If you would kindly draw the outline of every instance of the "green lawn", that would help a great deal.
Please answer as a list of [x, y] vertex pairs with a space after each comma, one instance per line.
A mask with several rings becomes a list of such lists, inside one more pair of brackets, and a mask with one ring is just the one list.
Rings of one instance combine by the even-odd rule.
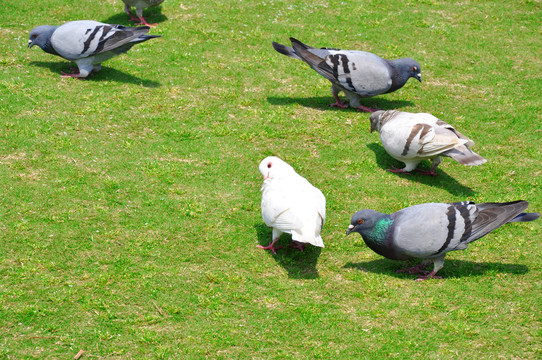
[[[28, 33], [34, 26], [84, 19], [129, 25], [121, 0], [46, 0], [35, 2], [8, 0], [2, 4], [0, 22], [0, 359], [72, 359], [80, 349], [85, 351], [81, 359], [412, 359], [542, 359], [542, 221], [506, 225], [462, 251], [449, 254], [438, 280], [415, 282], [412, 275], [394, 273], [407, 264], [385, 259], [369, 250], [359, 235], [344, 236], [352, 214], [363, 207], [389, 213], [422, 202], [529, 200], [531, 211], [542, 212], [542, 60], [541, 4], [540, 0], [496, 2], [378, 1], [306, 2], [277, 0], [185, 2], [166, 0], [161, 7], [145, 10], [147, 21], [160, 23], [149, 33], [163, 36], [135, 46], [129, 53], [106, 62], [101, 72], [87, 80], [61, 79], [59, 75], [73, 65], [36, 47], [27, 50]], [[474, 151], [489, 160], [480, 167], [467, 167], [445, 157], [436, 177], [394, 175], [383, 169], [403, 165], [386, 155], [376, 133], [369, 133], [369, 114], [327, 107], [332, 101], [328, 82], [303, 63], [275, 53], [270, 42], [287, 43], [290, 35], [310, 45], [366, 50], [386, 58], [413, 57], [421, 64], [423, 83], [411, 79], [402, 90], [363, 101], [365, 106], [435, 114], [475, 141]], [[272, 232], [261, 220], [259, 162], [270, 154], [280, 156], [326, 195], [328, 217], [322, 233], [326, 248], [308, 247], [304, 254], [286, 247], [274, 255], [255, 247], [270, 242]]]

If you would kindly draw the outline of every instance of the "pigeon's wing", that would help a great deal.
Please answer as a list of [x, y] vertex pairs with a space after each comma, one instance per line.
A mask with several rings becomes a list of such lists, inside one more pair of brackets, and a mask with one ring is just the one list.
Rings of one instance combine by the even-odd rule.
[[72, 60], [93, 56], [102, 53], [118, 48], [128, 43], [137, 39], [144, 34], [148, 32], [150, 28], [145, 26], [141, 27], [132, 28], [119, 25], [111, 25], [88, 20], [69, 22], [59, 27], [53, 34], [51, 38], [52, 47], [64, 58]]
[[424, 150], [424, 146], [432, 141], [435, 135], [435, 131], [431, 125], [416, 122], [411, 119], [400, 119], [400, 122], [393, 119], [382, 126], [380, 133], [382, 143], [387, 152], [393, 157], [403, 159], [422, 157], [427, 156]]
[[393, 214], [394, 222], [393, 242], [394, 250], [399, 253], [418, 258], [428, 258], [439, 257], [449, 251], [464, 249], [467, 247], [469, 235], [472, 231], [472, 224], [476, 218], [478, 211], [475, 205], [462, 205], [430, 203], [408, 207]]
[[389, 89], [392, 83], [391, 75], [391, 69], [385, 61], [376, 55], [367, 52], [359, 51], [338, 50], [328, 49], [317, 49], [311, 48], [295, 39], [291, 38], [292, 46], [296, 55], [308, 64], [321, 75], [340, 87], [346, 89], [364, 97], [374, 96], [383, 93]]
[[287, 188], [281, 189], [281, 187], [274, 184], [269, 184], [264, 188], [262, 196], [262, 216], [264, 221], [267, 225], [278, 229], [284, 232], [290, 233], [292, 229], [300, 229], [302, 226], [302, 222], [292, 209], [296, 204], [292, 197], [292, 193]]
[[[529, 204], [527, 201], [522, 201], [518, 201], [503, 203], [485, 203], [477, 204], [476, 206], [478, 210], [478, 215], [472, 225], [472, 229], [466, 241], [471, 242], [480, 238], [506, 223], [511, 222], [527, 208]], [[534, 220], [538, 217], [535, 217], [531, 220]]]
[[418, 153], [423, 156], [429, 156], [427, 157], [435, 156], [461, 145], [465, 144], [468, 140], [458, 138], [456, 134], [452, 131], [443, 127], [439, 126], [431, 126], [427, 124], [423, 124], [424, 127], [431, 127], [430, 133], [433, 135], [429, 137], [420, 137], [419, 142], [421, 148]]

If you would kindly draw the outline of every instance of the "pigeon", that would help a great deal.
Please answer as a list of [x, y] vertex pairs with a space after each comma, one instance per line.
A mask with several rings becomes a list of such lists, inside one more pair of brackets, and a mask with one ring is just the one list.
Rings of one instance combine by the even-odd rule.
[[421, 81], [421, 72], [420, 65], [415, 60], [408, 58], [403, 58], [395, 60], [387, 60], [369, 52], [328, 48], [317, 49], [304, 44], [298, 40], [290, 38], [292, 47], [287, 46], [273, 42], [273, 46], [276, 51], [287, 56], [306, 62], [313, 69], [332, 83], [331, 92], [337, 102], [329, 105], [333, 107], [348, 108], [347, 104], [339, 99], [338, 94], [341, 90], [348, 97], [350, 106], [366, 112], [372, 112], [376, 110], [360, 105], [360, 99], [396, 91], [404, 86], [410, 77]]
[[[540, 215], [536, 213], [522, 213], [530, 204], [526, 201], [519, 200], [511, 202], [497, 203], [482, 203], [478, 204], [468, 201], [453, 203], [427, 203], [408, 207], [391, 214], [385, 214], [372, 210], [367, 209], [358, 211], [352, 216], [351, 221], [346, 233], [358, 232], [369, 247], [377, 253], [387, 258], [395, 260], [403, 260], [415, 258], [424, 259], [420, 265], [398, 272], [419, 273], [425, 274], [417, 280], [424, 280], [432, 278], [443, 266], [445, 256], [447, 252], [466, 249], [470, 243], [482, 237], [506, 223], [532, 221], [538, 219]], [[432, 261], [434, 265], [433, 270], [429, 273], [421, 270]]]
[[[158, 24], [149, 24], [143, 17], [143, 10], [148, 7], [160, 5], [164, 0], [123, 0], [125, 7], [124, 11], [130, 16], [130, 21], [139, 21], [138, 25], [155, 26]], [[131, 7], [135, 7], [137, 16], [132, 13]]]
[[81, 20], [69, 22], [59, 26], [44, 25], [36, 27], [31, 31], [28, 44], [28, 49], [37, 44], [45, 52], [59, 56], [67, 60], [74, 61], [77, 65], [79, 70], [69, 74], [63, 73], [62, 77], [86, 78], [92, 71], [96, 72], [101, 69], [101, 63], [111, 58], [126, 52], [134, 45], [159, 36], [155, 35], [145, 35], [149, 30], [149, 26], [137, 27], [127, 27], [120, 25], [112, 25], [90, 20]]
[[[371, 127], [371, 132], [378, 131], [384, 148], [390, 156], [405, 163], [405, 167], [401, 169], [393, 167], [387, 171], [398, 173], [408, 173], [415, 169], [423, 174], [437, 176], [435, 170], [441, 161], [440, 155], [450, 157], [462, 164], [471, 166], [484, 164], [487, 160], [470, 150], [474, 142], [445, 122], [428, 113], [412, 113], [393, 110], [384, 111], [380, 110], [372, 113], [370, 117]], [[429, 172], [415, 168], [423, 159], [432, 159], [432, 165]]]
[[321, 191], [312, 185], [289, 165], [278, 157], [270, 156], [261, 161], [259, 170], [264, 179], [262, 189], [262, 198], [261, 207], [263, 220], [268, 226], [273, 228], [272, 233], [272, 240], [268, 246], [257, 246], [260, 248], [272, 251], [275, 255], [278, 248], [275, 244], [282, 233], [288, 233], [292, 235], [293, 244], [291, 246], [303, 251], [306, 242], [323, 249], [324, 245], [320, 232], [325, 222], [326, 212], [326, 200]]

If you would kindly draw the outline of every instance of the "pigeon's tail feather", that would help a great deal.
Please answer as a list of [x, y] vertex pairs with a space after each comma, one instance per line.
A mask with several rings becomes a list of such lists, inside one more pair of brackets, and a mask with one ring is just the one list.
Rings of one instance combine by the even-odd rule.
[[[490, 232], [507, 223], [521, 221], [522, 212], [527, 209], [529, 203], [526, 201], [520, 200], [516, 201], [503, 203], [487, 203], [475, 204], [479, 211], [475, 220], [472, 224], [472, 229], [469, 238], [465, 240], [468, 243], [477, 240]], [[525, 219], [531, 218], [531, 220], [522, 220], [525, 221], [529, 221], [536, 220], [536, 216], [526, 214]]]
[[303, 243], [308, 243], [314, 246], [321, 247], [323, 248], [324, 246], [323, 240], [319, 234], [318, 235], [314, 234], [314, 235], [310, 234], [310, 231], [307, 235], [306, 233], [293, 230], [292, 233], [292, 239], [295, 241]]
[[301, 60], [301, 58], [297, 55], [293, 49], [293, 48], [274, 42], [272, 44], [274, 49], [278, 52], [289, 57], [291, 57], [295, 59]]
[[470, 166], [475, 166], [483, 164], [487, 162], [487, 160], [481, 156], [475, 153], [466, 146], [465, 145], [461, 145], [443, 153], [442, 155], [450, 157], [462, 164]]
[[511, 220], [510, 219], [509, 223], [518, 222], [527, 222], [537, 220], [540, 216], [540, 214], [538, 213], [521, 213]]
[[337, 81], [334, 74], [333, 70], [325, 61], [325, 59], [308, 50], [313, 48], [299, 41], [294, 38], [290, 38], [291, 43], [294, 50], [298, 57], [305, 62], [312, 68], [327, 79], [331, 81], [332, 83]]
[[141, 42], [149, 40], [153, 38], [157, 38], [162, 36], [160, 35], [142, 35], [132, 41], [137, 42]]

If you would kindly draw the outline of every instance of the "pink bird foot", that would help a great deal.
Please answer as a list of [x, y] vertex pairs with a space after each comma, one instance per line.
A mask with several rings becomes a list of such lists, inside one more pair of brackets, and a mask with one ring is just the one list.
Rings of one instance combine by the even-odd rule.
[[288, 244], [288, 246], [299, 250], [302, 252], [304, 251], [305, 245], [305, 244], [296, 241], [292, 241], [292, 243]]
[[147, 22], [143, 17], [141, 17], [139, 18], [134, 21], [140, 20], [140, 22], [135, 25], [141, 26], [142, 25], [147, 26], [154, 27], [158, 25], [157, 23], [152, 24]]
[[266, 250], [270, 250], [275, 256], [276, 254], [276, 250], [282, 248], [282, 246], [274, 246], [275, 242], [271, 242], [268, 246], [257, 245], [257, 247]]
[[388, 169], [385, 170], [393, 173], [400, 173], [408, 175], [412, 175], [410, 173], [402, 169], [398, 168], [392, 166], [392, 168]]
[[421, 263], [421, 264], [416, 265], [416, 266], [398, 270], [396, 270], [396, 273], [407, 273], [412, 275], [413, 274], [421, 273], [425, 275], [429, 275], [429, 271], [423, 270], [428, 264]]
[[336, 107], [343, 108], [348, 108], [348, 103], [340, 101], [340, 99], [337, 94], [332, 93], [335, 99], [335, 103], [330, 104], [330, 107]]
[[433, 170], [429, 170], [429, 171], [421, 169], [416, 169], [416, 171], [423, 175], [438, 176], [438, 174]]
[[358, 107], [358, 111], [372, 113], [377, 111], [377, 109], [371, 108], [361, 105]]
[[436, 276], [434, 271], [433, 271], [428, 274], [420, 277], [415, 280], [416, 281], [422, 281], [432, 279], [442, 279], [442, 277], [438, 276]]
[[78, 71], [74, 71], [71, 73], [61, 72], [61, 78], [74, 78], [83, 79]]

